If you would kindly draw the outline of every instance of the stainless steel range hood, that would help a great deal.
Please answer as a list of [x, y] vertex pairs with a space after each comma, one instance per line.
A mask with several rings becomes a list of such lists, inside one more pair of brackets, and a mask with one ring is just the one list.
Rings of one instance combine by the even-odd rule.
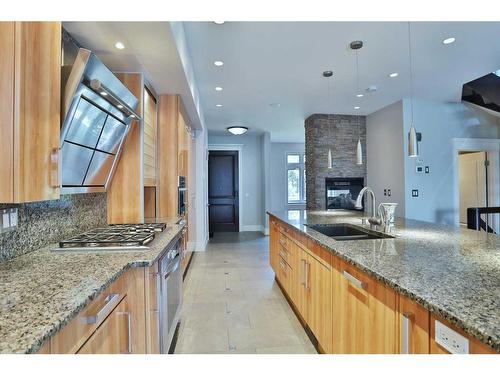
[[106, 191], [112, 178], [125, 139], [129, 131], [131, 121], [141, 119], [135, 111], [138, 105], [138, 100], [121, 82], [91, 51], [80, 48], [72, 64], [63, 68], [62, 124], [60, 145], [61, 149], [61, 193], [70, 193], [101, 192]]

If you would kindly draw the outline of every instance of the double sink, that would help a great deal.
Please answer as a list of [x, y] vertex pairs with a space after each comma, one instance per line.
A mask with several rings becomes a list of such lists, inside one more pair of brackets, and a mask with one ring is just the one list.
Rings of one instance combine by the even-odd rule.
[[324, 235], [332, 238], [338, 241], [367, 240], [373, 239], [377, 239], [394, 238], [393, 236], [383, 233], [370, 230], [350, 224], [340, 223], [338, 224], [304, 224], [308, 227]]

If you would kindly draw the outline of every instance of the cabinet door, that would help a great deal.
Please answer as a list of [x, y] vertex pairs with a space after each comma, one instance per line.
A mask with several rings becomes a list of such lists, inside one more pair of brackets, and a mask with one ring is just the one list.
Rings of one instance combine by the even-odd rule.
[[0, 92], [2, 100], [1, 122], [0, 127], [2, 137], [0, 150], [2, 187], [0, 191], [0, 202], [13, 203], [59, 199], [59, 178], [58, 165], [59, 161], [60, 115], [61, 22], [16, 22], [14, 23], [1, 23], [0, 44], [2, 66], [0, 68]]
[[279, 249], [278, 251], [279, 232], [278, 225], [275, 220], [271, 219], [270, 222], [270, 240], [269, 242], [270, 252], [269, 256], [270, 260], [270, 265], [277, 276], [279, 273], [279, 267], [278, 262], [279, 254], [278, 256]]
[[307, 282], [308, 296], [308, 316], [307, 323], [317, 339], [321, 347], [325, 353], [332, 353], [332, 277], [331, 266], [310, 256], [308, 258]]
[[155, 262], [155, 264], [147, 269], [145, 275], [147, 279], [146, 284], [146, 340], [147, 354], [160, 354], [160, 345], [159, 338], [160, 340], [159, 327], [159, 313], [158, 298], [160, 286], [160, 276], [158, 268], [158, 262]]
[[424, 308], [408, 298], [400, 295], [398, 313], [400, 326], [399, 333], [399, 341], [400, 353], [405, 354], [429, 354], [429, 339], [430, 313]]
[[340, 266], [341, 279], [340, 286], [340, 328], [339, 337], [335, 339], [337, 347], [334, 348], [335, 352], [350, 354], [368, 354], [372, 353], [391, 354], [397, 353], [397, 331], [396, 296], [395, 292], [376, 281], [353, 266], [341, 261]]
[[296, 295], [295, 305], [303, 319], [307, 322], [308, 320], [308, 294], [307, 283], [308, 261], [309, 260], [308, 255], [302, 248], [298, 248], [297, 255], [297, 270], [295, 270], [297, 277], [295, 278], [291, 277], [295, 281]]
[[131, 313], [126, 308], [126, 296], [123, 299], [83, 346], [79, 350], [78, 354], [123, 354], [132, 352], [131, 321]]

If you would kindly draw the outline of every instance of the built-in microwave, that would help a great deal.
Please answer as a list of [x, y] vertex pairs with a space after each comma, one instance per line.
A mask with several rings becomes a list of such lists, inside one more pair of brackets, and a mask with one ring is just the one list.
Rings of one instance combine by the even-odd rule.
[[180, 216], [184, 215], [186, 211], [187, 193], [185, 178], [184, 176], [179, 176], [178, 185], [178, 213]]

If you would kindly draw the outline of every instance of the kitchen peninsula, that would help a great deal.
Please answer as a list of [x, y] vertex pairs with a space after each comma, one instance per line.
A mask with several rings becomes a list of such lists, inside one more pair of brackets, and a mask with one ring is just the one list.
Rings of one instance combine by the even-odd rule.
[[[313, 224], [346, 224], [361, 227], [361, 215], [354, 210], [314, 211], [291, 210], [280, 212], [268, 212], [270, 223], [270, 261], [280, 285], [291, 305], [307, 330], [313, 334], [320, 351], [330, 353], [443, 353], [451, 352], [492, 353], [500, 351], [500, 241], [497, 236], [474, 231], [411, 220], [397, 219], [393, 238], [347, 241], [337, 241], [310, 228]], [[438, 342], [449, 337], [436, 337], [435, 332], [451, 332], [442, 327], [449, 327], [462, 337], [445, 344], [447, 350]]]

